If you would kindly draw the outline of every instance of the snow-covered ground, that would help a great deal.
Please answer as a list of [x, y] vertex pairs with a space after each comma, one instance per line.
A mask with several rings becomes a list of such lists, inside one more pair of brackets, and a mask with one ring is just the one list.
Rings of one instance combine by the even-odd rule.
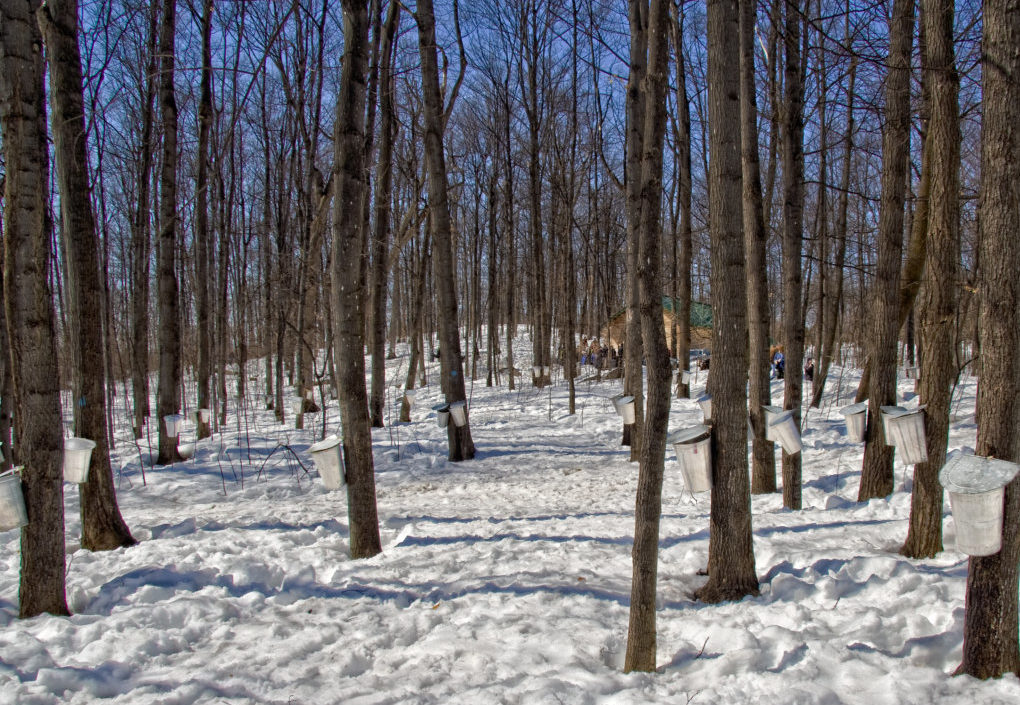
[[[863, 445], [848, 441], [838, 409], [851, 396], [859, 373], [835, 369], [823, 409], [806, 412], [803, 511], [785, 511], [779, 494], [753, 498], [755, 555], [762, 595], [736, 603], [705, 605], [690, 599], [707, 561], [709, 496], [686, 493], [671, 447], [668, 451], [660, 547], [657, 674], [624, 674], [637, 465], [629, 462], [609, 396], [620, 392], [620, 381], [578, 383], [577, 415], [567, 415], [567, 389], [561, 378], [551, 390], [487, 388], [477, 380], [470, 391], [471, 425], [479, 455], [472, 462], [447, 463], [445, 430], [437, 428], [431, 406], [439, 401], [435, 370], [417, 398], [411, 422], [373, 431], [383, 554], [358, 562], [348, 559], [346, 494], [324, 491], [306, 450], [321, 434], [321, 415], [307, 415], [305, 432], [279, 426], [262, 409], [232, 415], [229, 429], [200, 445], [194, 461], [141, 472], [141, 452], [123, 428], [114, 454], [120, 507], [139, 545], [103, 554], [79, 550], [78, 487], [66, 486], [69, 618], [17, 619], [19, 532], [0, 532], [0, 703], [320, 704], [447, 703], [861, 703], [1020, 703], [1020, 681], [1013, 675], [989, 683], [951, 675], [961, 658], [967, 561], [954, 547], [954, 525], [946, 502], [945, 552], [934, 560], [912, 561], [897, 555], [908, 528], [910, 468], [896, 464], [896, 492], [887, 499], [856, 503]], [[974, 381], [966, 377], [955, 402], [950, 449], [974, 446]], [[691, 400], [674, 400], [670, 430], [701, 421], [700, 409]], [[402, 382], [408, 359], [391, 361], [389, 380]], [[395, 419], [397, 390], [391, 388], [387, 407]], [[337, 430], [336, 405], [329, 410], [328, 431]], [[913, 382], [903, 380], [899, 389], [909, 398]]]

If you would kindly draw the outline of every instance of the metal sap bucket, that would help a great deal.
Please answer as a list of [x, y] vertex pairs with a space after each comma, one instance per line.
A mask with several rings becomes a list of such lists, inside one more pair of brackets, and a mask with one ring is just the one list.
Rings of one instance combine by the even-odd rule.
[[705, 425], [697, 425], [676, 433], [671, 439], [686, 487], [693, 493], [711, 490], [712, 480], [711, 429]]
[[848, 437], [853, 441], [862, 443], [865, 439], [867, 418], [868, 402], [864, 401], [843, 408], [839, 411], [844, 415]]
[[326, 489], [331, 491], [341, 488], [345, 483], [345, 477], [343, 471], [340, 450], [340, 439], [335, 436], [330, 436], [310, 446], [309, 452]]
[[924, 406], [919, 407], [915, 411], [896, 406], [881, 406], [883, 428], [886, 444], [894, 446], [904, 463], [911, 464], [926, 462], [928, 458], [925, 439], [924, 418]]
[[939, 481], [949, 494], [951, 509], [957, 530], [956, 542], [957, 550], [970, 556], [984, 556], [996, 554], [1001, 550], [1004, 488], [1020, 472], [1020, 465], [1006, 461], [959, 453], [953, 453], [939, 473]]

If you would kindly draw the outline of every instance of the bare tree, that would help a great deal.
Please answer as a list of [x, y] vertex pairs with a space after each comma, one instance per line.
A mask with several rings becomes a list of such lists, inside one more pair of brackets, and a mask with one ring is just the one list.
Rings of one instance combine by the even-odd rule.
[[928, 461], [915, 465], [909, 531], [900, 553], [915, 558], [932, 557], [942, 550], [942, 523], [943, 491], [937, 475], [945, 461], [949, 431], [951, 392], [956, 375], [955, 361], [958, 265], [960, 257], [959, 232], [959, 169], [960, 165], [959, 82], [953, 45], [954, 3], [946, 0], [926, 0], [923, 6], [926, 61], [931, 108], [923, 158], [930, 161], [930, 193], [928, 207], [926, 273], [920, 313], [923, 368], [920, 381], [920, 402], [925, 405], [925, 429]]
[[711, 0], [708, 4], [708, 106], [711, 125], [709, 191], [711, 247], [711, 292], [713, 319], [712, 343], [713, 465], [708, 573], [709, 580], [696, 594], [705, 602], [733, 601], [758, 592], [752, 541], [750, 489], [747, 456], [747, 402], [746, 392], [748, 365], [744, 245], [741, 210], [731, 207], [742, 197], [739, 70], [739, 18], [737, 0]]
[[22, 463], [22, 486], [29, 522], [21, 531], [19, 603], [19, 617], [28, 618], [44, 613], [69, 615], [65, 594], [65, 558], [62, 468], [62, 430], [55, 334], [55, 315], [48, 275], [52, 254], [50, 248], [52, 227], [49, 197], [49, 167], [44, 90], [44, 70], [40, 32], [34, 14], [40, 3], [36, 0], [0, 0], [0, 115], [5, 163], [9, 168], [5, 177], [3, 221], [4, 303], [14, 395], [16, 462]]
[[[446, 167], [443, 138], [448, 111], [443, 109], [443, 99], [440, 89], [434, 14], [431, 0], [419, 0], [415, 17], [418, 27], [419, 49], [421, 61], [425, 132], [424, 141], [433, 250], [438, 293], [442, 387], [447, 402], [466, 401], [466, 395], [459, 335], [453, 254], [453, 227], [450, 213]], [[468, 421], [462, 426], [448, 423], [449, 459], [455, 461], [473, 459], [475, 451]], [[451, 96], [451, 106], [458, 84], [454, 84]]]
[[[666, 121], [666, 92], [668, 87], [669, 39], [670, 33], [669, 0], [652, 0], [647, 9], [648, 19], [647, 48], [641, 51], [648, 56], [647, 69], [639, 95], [644, 100], [640, 168], [641, 220], [637, 228], [639, 243], [637, 282], [639, 286], [642, 335], [649, 376], [646, 417], [643, 430], [635, 511], [635, 537], [632, 555], [632, 580], [630, 618], [625, 670], [653, 671], [656, 665], [655, 612], [658, 549], [666, 434], [671, 400], [671, 369], [662, 318], [661, 235], [660, 215], [662, 199], [663, 152]], [[645, 0], [630, 0], [634, 5]]]
[[367, 2], [357, 0], [343, 0], [345, 49], [340, 89], [337, 98], [335, 137], [335, 159], [338, 178], [334, 212], [334, 234], [331, 263], [334, 328], [337, 336], [335, 350], [343, 433], [343, 441], [350, 522], [350, 550], [352, 558], [368, 558], [381, 552], [377, 510], [371, 432], [365, 377], [364, 342], [364, 301], [360, 262], [364, 254], [362, 204], [367, 195], [365, 159], [365, 115], [368, 38]]
[[869, 314], [871, 330], [869, 341], [869, 353], [872, 369], [869, 391], [869, 410], [865, 452], [858, 501], [889, 495], [893, 489], [893, 448], [885, 445], [881, 431], [880, 406], [895, 404], [896, 346], [898, 334], [898, 293], [903, 234], [906, 175], [909, 152], [910, 120], [910, 63], [914, 21], [914, 0], [894, 0], [893, 12], [889, 30], [890, 47], [887, 65], [885, 113], [886, 123], [883, 138], [882, 192], [880, 206], [878, 234], [878, 259]]
[[122, 518], [118, 507], [110, 462], [106, 420], [107, 401], [105, 392], [102, 311], [96, 304], [101, 295], [99, 244], [91, 198], [82, 89], [82, 74], [78, 40], [78, 10], [76, 0], [48, 0], [37, 13], [48, 55], [57, 178], [60, 195], [61, 233], [66, 251], [68, 300], [70, 304], [70, 345], [74, 362], [74, 433], [97, 443], [91, 454], [88, 480], [81, 487], [82, 546], [90, 550], [108, 550], [136, 543]]
[[745, 241], [748, 305], [749, 358], [749, 415], [754, 436], [752, 442], [751, 492], [755, 494], [776, 492], [775, 454], [774, 447], [765, 437], [765, 413], [762, 406], [771, 404], [770, 381], [768, 288], [766, 262], [766, 236], [762, 201], [755, 88], [754, 35], [756, 3], [752, 0], [739, 0], [741, 120], [741, 146], [743, 189], [743, 221]]
[[[977, 411], [979, 424], [976, 451], [979, 455], [1015, 461], [1020, 460], [1017, 390], [1020, 318], [1017, 273], [1020, 268], [1020, 251], [1016, 246], [1016, 234], [1020, 228], [1020, 216], [1017, 206], [1020, 190], [1017, 126], [1020, 116], [1020, 8], [1013, 0], [985, 0], [983, 7], [982, 70], [981, 195], [980, 206], [980, 279], [981, 383], [978, 390]], [[1018, 641], [1018, 571], [1020, 567], [1020, 475], [1005, 488], [1002, 547], [995, 555], [970, 558], [967, 577], [963, 656], [958, 672], [981, 678], [996, 678], [1007, 672], [1020, 673], [1020, 645]]]
[[159, 370], [157, 407], [159, 436], [157, 464], [167, 464], [181, 459], [177, 446], [177, 439], [168, 436], [164, 418], [180, 410], [181, 356], [181, 328], [179, 308], [179, 288], [176, 270], [177, 230], [177, 143], [178, 113], [174, 87], [176, 0], [164, 0], [160, 37], [160, 72], [159, 99], [163, 133], [163, 141], [159, 217], [159, 232], [157, 264], [160, 332], [159, 337]]

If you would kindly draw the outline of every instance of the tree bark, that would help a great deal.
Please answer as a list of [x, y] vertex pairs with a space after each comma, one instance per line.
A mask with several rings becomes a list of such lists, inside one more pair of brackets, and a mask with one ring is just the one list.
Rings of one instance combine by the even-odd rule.
[[375, 200], [375, 219], [373, 235], [372, 310], [371, 352], [372, 356], [371, 417], [373, 427], [382, 427], [385, 395], [385, 375], [386, 299], [388, 280], [388, 258], [391, 192], [392, 188], [392, 152], [395, 133], [394, 97], [395, 85], [391, 74], [393, 41], [399, 21], [400, 5], [396, 0], [391, 0], [384, 25], [380, 56], [380, 127], [378, 161], [376, 167]]
[[[1020, 371], [1017, 361], [1020, 295], [1016, 273], [1020, 268], [1020, 253], [1015, 243], [1020, 224], [1017, 203], [1020, 197], [1017, 126], [1020, 115], [1020, 9], [1015, 0], [985, 0], [983, 7], [982, 72], [983, 113], [981, 142], [980, 259], [980, 282], [981, 379], [977, 399], [978, 430], [976, 454], [1015, 462], [1020, 460], [1020, 438], [1018, 432], [1017, 382]], [[1020, 563], [1020, 475], [1005, 488], [1002, 549], [991, 556], [970, 558], [967, 577], [963, 656], [958, 672], [981, 678], [995, 678], [1007, 672], [1020, 673], [1020, 646], [1018, 642], [1018, 567]]]
[[78, 9], [76, 0], [49, 0], [37, 13], [48, 55], [56, 166], [63, 225], [61, 230], [67, 259], [67, 286], [71, 322], [69, 340], [74, 366], [74, 434], [97, 443], [91, 454], [87, 483], [81, 484], [82, 547], [92, 551], [108, 550], [136, 543], [119, 512], [110, 462], [107, 431], [102, 309], [95, 304], [101, 299], [102, 282], [99, 269], [99, 244], [92, 204], [87, 152], [80, 55], [78, 45]]
[[[210, 380], [212, 373], [212, 348], [213, 330], [211, 312], [210, 269], [212, 254], [215, 250], [209, 220], [209, 190], [210, 132], [213, 120], [211, 38], [213, 0], [202, 0], [201, 42], [202, 62], [198, 111], [198, 127], [195, 216], [195, 297], [197, 360], [196, 379], [198, 408], [211, 409]], [[211, 436], [210, 423], [202, 420], [201, 415], [196, 414], [196, 438], [199, 440]]]
[[925, 141], [924, 158], [930, 160], [930, 189], [926, 253], [926, 284], [923, 289], [920, 316], [923, 370], [920, 379], [920, 402], [925, 406], [925, 427], [928, 461], [915, 465], [909, 529], [901, 554], [914, 558], [931, 558], [942, 550], [943, 491], [937, 475], [946, 458], [950, 420], [951, 392], [957, 369], [955, 364], [958, 264], [960, 255], [959, 224], [959, 191], [960, 141], [958, 93], [959, 83], [953, 46], [954, 3], [950, 0], [924, 0], [923, 18], [926, 25], [925, 61], [931, 100], [930, 120]]
[[163, 131], [163, 145], [159, 213], [158, 278], [159, 318], [159, 374], [157, 395], [158, 456], [156, 463], [162, 465], [182, 460], [177, 448], [177, 438], [168, 437], [164, 417], [178, 413], [180, 409], [181, 359], [181, 331], [178, 283], [176, 270], [177, 188], [177, 138], [178, 116], [174, 88], [174, 69], [176, 0], [164, 0], [160, 40], [160, 79], [159, 94]]
[[[669, 0], [652, 0], [647, 10], [648, 30], [646, 35], [648, 64], [639, 95], [644, 102], [639, 173], [629, 175], [638, 181], [641, 221], [637, 224], [639, 269], [636, 278], [639, 286], [642, 335], [649, 373], [648, 405], [640, 448], [638, 485], [635, 508], [635, 536], [632, 554], [632, 581], [630, 615], [625, 671], [654, 671], [656, 664], [655, 596], [656, 592], [659, 533], [666, 435], [671, 401], [671, 368], [662, 318], [661, 235], [660, 215], [662, 198], [663, 153], [666, 118], [666, 91], [668, 86]], [[631, 0], [632, 5], [644, 0]]]
[[743, 220], [746, 257], [749, 351], [749, 415], [753, 433], [752, 446], [751, 490], [754, 495], [776, 492], [775, 452], [773, 444], [765, 439], [766, 421], [763, 406], [771, 404], [770, 381], [768, 290], [766, 257], [766, 236], [763, 211], [760, 173], [754, 57], [754, 33], [756, 6], [754, 0], [739, 0], [740, 57], [742, 190]]
[[359, 263], [364, 254], [362, 204], [367, 195], [365, 160], [365, 111], [368, 52], [368, 28], [367, 1], [343, 0], [345, 50], [340, 89], [337, 97], [335, 139], [335, 159], [338, 178], [334, 212], [334, 232], [331, 269], [333, 282], [332, 295], [336, 355], [350, 526], [350, 549], [352, 558], [368, 558], [381, 552], [381, 541], [379, 533], [371, 433], [365, 377], [364, 342], [364, 293]]
[[30, 618], [45, 612], [57, 615], [69, 615], [65, 594], [65, 558], [62, 465], [63, 441], [55, 334], [55, 315], [49, 281], [51, 225], [48, 181], [49, 170], [44, 89], [44, 70], [40, 32], [34, 14], [40, 3], [36, 0], [0, 0], [0, 124], [6, 169], [3, 218], [4, 302], [14, 394], [14, 430], [17, 461], [22, 464], [22, 487], [29, 523], [21, 529], [21, 563], [19, 593], [19, 617]]
[[869, 389], [869, 408], [864, 459], [858, 501], [889, 495], [893, 489], [893, 448], [885, 445], [880, 422], [880, 406], [895, 404], [896, 348], [898, 336], [898, 296], [903, 236], [905, 192], [910, 140], [910, 63], [914, 21], [914, 0], [894, 0], [886, 83], [886, 125], [883, 138], [882, 181], [878, 234], [878, 259], [873, 288], [870, 321], [869, 356], [873, 367]]
[[751, 503], [747, 456], [747, 411], [746, 392], [748, 365], [744, 245], [741, 211], [732, 207], [742, 196], [740, 117], [739, 52], [739, 16], [737, 0], [710, 0], [708, 4], [708, 111], [711, 125], [709, 186], [710, 200], [712, 333], [713, 457], [708, 574], [709, 580], [697, 593], [698, 598], [710, 603], [732, 600], [759, 593], [752, 542]]
[[[802, 312], [802, 269], [804, 192], [803, 111], [804, 92], [801, 62], [807, 59], [800, 53], [801, 26], [803, 19], [800, 0], [788, 0], [785, 4], [785, 103], [782, 146], [783, 188], [784, 193], [782, 267], [783, 289], [783, 335], [786, 372], [785, 383], [784, 408], [793, 412], [794, 420], [799, 429], [801, 422], [803, 349], [805, 336]], [[790, 455], [783, 450], [782, 458], [783, 506], [788, 509], [800, 509], [802, 505], [801, 453]]]
[[640, 460], [640, 442], [644, 420], [643, 361], [641, 322], [639, 307], [638, 262], [640, 210], [642, 205], [640, 190], [641, 184], [645, 100], [642, 89], [647, 66], [647, 47], [648, 1], [628, 1], [628, 16], [631, 34], [629, 75], [626, 90], [626, 161], [624, 179], [627, 224], [626, 309], [624, 355], [624, 393], [634, 397], [635, 423], [624, 426], [623, 445], [629, 445], [631, 450], [630, 458], [632, 462]]
[[[421, 61], [425, 132], [424, 146], [428, 176], [428, 191], [439, 304], [439, 323], [441, 342], [441, 365], [442, 385], [447, 403], [466, 400], [459, 334], [453, 256], [453, 226], [450, 214], [446, 165], [443, 144], [445, 121], [440, 89], [434, 14], [431, 0], [419, 0], [415, 15], [418, 24], [419, 50]], [[475, 456], [475, 450], [468, 421], [462, 426], [448, 423], [449, 461], [469, 460]]]

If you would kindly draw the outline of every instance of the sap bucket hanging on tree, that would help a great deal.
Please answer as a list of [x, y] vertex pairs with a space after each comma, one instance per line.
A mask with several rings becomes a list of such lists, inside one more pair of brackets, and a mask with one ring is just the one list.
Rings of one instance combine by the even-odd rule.
[[704, 425], [697, 425], [676, 433], [671, 439], [686, 487], [691, 493], [709, 491], [712, 485], [711, 429]]
[[183, 416], [176, 414], [164, 416], [164, 420], [167, 436], [171, 438], [177, 438], [180, 433], [181, 427], [183, 424]]
[[864, 401], [844, 407], [839, 411], [844, 415], [846, 424], [847, 434], [850, 440], [856, 442], [864, 442], [866, 434], [866, 429], [868, 402]]
[[405, 389], [404, 396], [407, 402], [408, 406], [412, 406], [416, 398], [416, 389]]
[[633, 396], [622, 396], [616, 403], [617, 413], [621, 416], [624, 425], [630, 425], [635, 423], [636, 419], [635, 400]]
[[939, 473], [939, 481], [949, 494], [951, 509], [956, 526], [956, 549], [970, 556], [986, 556], [995, 554], [1001, 549], [1004, 494], [1004, 487], [1010, 483], [1020, 470], [1020, 465], [1006, 461], [958, 453], [953, 453]]
[[189, 443], [179, 443], [176, 450], [183, 460], [188, 460], [194, 457], [197, 449], [196, 443], [187, 442]]
[[207, 408], [199, 408], [194, 412], [196, 421], [204, 424], [208, 424], [210, 420], [211, 414], [210, 410]]
[[784, 452], [788, 455], [796, 454], [802, 450], [802, 444], [799, 429], [791, 411], [784, 411], [774, 417], [769, 427], [776, 440], [783, 448]]
[[91, 455], [96, 446], [96, 442], [83, 438], [72, 437], [64, 440], [63, 472], [64, 482], [80, 484], [87, 482]]
[[335, 436], [330, 436], [310, 446], [309, 450], [315, 466], [321, 477], [326, 490], [336, 490], [343, 486], [345, 481], [342, 465], [340, 439]]
[[900, 459], [907, 464], [914, 464], [928, 461], [924, 425], [924, 406], [918, 407], [915, 411], [896, 406], [881, 406], [883, 429], [886, 444], [896, 447]]
[[441, 404], [431, 407], [437, 414], [437, 426], [440, 428], [446, 428], [449, 422], [450, 412], [450, 406], [446, 404]]
[[772, 424], [785, 410], [781, 407], [765, 405], [761, 405], [765, 415], [765, 437], [767, 441], [773, 442], [777, 442], [776, 432]]
[[6, 472], [0, 475], [0, 531], [6, 531], [27, 525], [28, 518], [22, 490], [19, 467]]
[[457, 401], [450, 403], [449, 408], [450, 417], [456, 427], [460, 428], [467, 424], [466, 407], [466, 401]]

